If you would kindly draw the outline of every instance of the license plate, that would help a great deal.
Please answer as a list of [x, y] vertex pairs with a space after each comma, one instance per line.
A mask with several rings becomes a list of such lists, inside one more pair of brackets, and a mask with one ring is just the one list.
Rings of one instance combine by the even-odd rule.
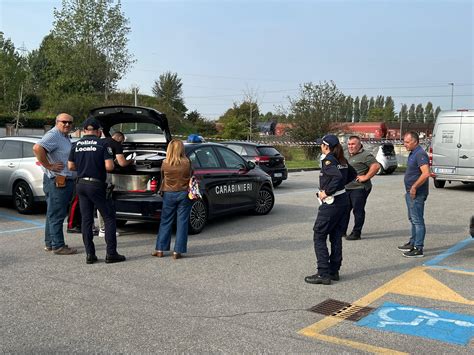
[[282, 177], [282, 173], [274, 173], [274, 177]]
[[440, 174], [454, 174], [455, 172], [455, 168], [434, 168], [434, 172]]

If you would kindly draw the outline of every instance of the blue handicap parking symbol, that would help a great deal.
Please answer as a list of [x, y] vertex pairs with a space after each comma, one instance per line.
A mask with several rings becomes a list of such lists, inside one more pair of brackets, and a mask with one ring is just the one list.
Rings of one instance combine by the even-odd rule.
[[387, 302], [366, 317], [357, 322], [357, 325], [377, 329], [433, 339], [450, 343], [465, 345], [469, 344], [470, 338], [474, 336], [474, 316], [454, 313], [443, 311], [409, 306]]

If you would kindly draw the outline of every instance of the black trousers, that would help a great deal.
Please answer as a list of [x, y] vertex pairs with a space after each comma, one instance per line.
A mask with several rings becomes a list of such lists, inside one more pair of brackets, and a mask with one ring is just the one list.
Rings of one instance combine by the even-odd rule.
[[82, 219], [79, 201], [78, 194], [77, 196], [76, 191], [74, 191], [73, 196], [73, 198], [70, 203], [69, 208], [69, 212], [67, 222], [67, 228], [70, 229], [76, 229], [74, 228], [80, 229], [81, 227]]
[[79, 197], [80, 208], [82, 213], [82, 222], [81, 227], [84, 245], [87, 254], [95, 254], [95, 246], [93, 241], [94, 207], [95, 205], [104, 219], [105, 227], [105, 240], [107, 245], [106, 252], [109, 256], [117, 254], [116, 227], [115, 211], [112, 199], [106, 200], [106, 193], [105, 184], [89, 183], [78, 182], [76, 186], [76, 190]]
[[[324, 203], [319, 207], [318, 214], [313, 229], [314, 233], [313, 237], [315, 253], [316, 255], [318, 272], [321, 276], [326, 277], [339, 271], [342, 261], [342, 237], [346, 225], [346, 221], [349, 208], [349, 202], [347, 194], [343, 194], [335, 197], [334, 203], [330, 205]], [[328, 235], [331, 246], [331, 252], [329, 253], [327, 245], [327, 241]]]
[[365, 221], [365, 208], [368, 197], [371, 191], [371, 189], [366, 190], [364, 187], [360, 189], [356, 189], [346, 190], [349, 198], [350, 203], [350, 207], [349, 212], [347, 216], [347, 224], [344, 231], [347, 235], [347, 228], [349, 223], [350, 217], [350, 211], [352, 210], [354, 217], [354, 223], [353, 232], [360, 235]]

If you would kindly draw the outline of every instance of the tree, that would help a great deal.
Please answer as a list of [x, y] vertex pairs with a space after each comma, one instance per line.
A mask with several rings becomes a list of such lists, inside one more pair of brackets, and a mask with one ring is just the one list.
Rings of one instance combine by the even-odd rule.
[[415, 120], [417, 123], [421, 123], [424, 122], [424, 110], [422, 105], [421, 103], [417, 105], [415, 111]]
[[354, 105], [353, 112], [354, 122], [360, 122], [361, 115], [360, 112], [360, 101], [358, 96], [357, 96], [354, 101]]
[[86, 65], [92, 66], [96, 64], [95, 59], [102, 58], [106, 67], [102, 67], [104, 80], [103, 87], [106, 101], [110, 92], [115, 89], [117, 83], [126, 73], [133, 62], [132, 56], [128, 51], [127, 46], [128, 40], [127, 36], [130, 32], [129, 21], [122, 12], [120, 0], [114, 6], [114, 0], [62, 0], [62, 6], [60, 10], [54, 9], [53, 35], [60, 41], [67, 50], [71, 50], [75, 52], [73, 57], [69, 52], [64, 52], [61, 59], [71, 64], [83, 64], [76, 68], [80, 71]]
[[431, 102], [428, 102], [426, 105], [424, 112], [425, 117], [425, 122], [430, 123], [434, 122], [434, 115], [433, 106]]
[[366, 95], [363, 95], [360, 102], [360, 120], [362, 121], [366, 121], [368, 116], [369, 104], [369, 103], [368, 99]]
[[369, 101], [368, 111], [369, 111], [375, 107], [375, 101], [373, 97], [371, 97]]
[[402, 104], [401, 110], [399, 114], [399, 119], [401, 119], [404, 121], [402, 122], [407, 122], [408, 118], [408, 108], [406, 104]]
[[[259, 109], [257, 104], [253, 102], [244, 101], [239, 105], [235, 102], [232, 109], [227, 110], [225, 114], [219, 118], [218, 122], [222, 123], [224, 126], [223, 130], [222, 137], [228, 139], [238, 139], [240, 140], [249, 138], [249, 123], [250, 125], [249, 116], [250, 111], [255, 117], [259, 117]], [[255, 131], [256, 125], [256, 119], [252, 121], [252, 131]]]
[[19, 103], [20, 97], [19, 95], [26, 83], [25, 82], [28, 73], [25, 59], [19, 55], [13, 43], [10, 39], [5, 39], [2, 32], [0, 32], [0, 108], [4, 111], [11, 113], [17, 109], [20, 103], [21, 107], [22, 102]]
[[393, 99], [390, 97], [392, 96], [387, 96], [385, 100], [385, 104], [383, 110], [383, 118], [385, 122], [395, 121], [395, 105]]
[[408, 114], [408, 121], [413, 123], [416, 122], [415, 106], [413, 103], [410, 107]]
[[353, 116], [353, 110], [354, 100], [351, 96], [347, 96], [345, 100], [346, 113], [345, 120], [347, 122], [352, 122]]
[[376, 98], [375, 103], [375, 107], [380, 108], [384, 108], [384, 103], [385, 101], [384, 96], [380, 95], [379, 94]]
[[441, 110], [440, 106], [436, 106], [438, 107], [436, 108], [434, 116], [435, 118], [436, 119], [441, 111]]
[[[290, 132], [291, 137], [300, 141], [314, 141], [316, 137], [320, 137], [329, 132], [330, 124], [336, 121], [338, 114], [338, 106], [343, 95], [341, 91], [336, 87], [335, 82], [323, 82], [319, 84], [307, 83], [300, 86], [300, 90], [299, 97], [290, 100], [290, 112], [293, 117], [293, 128]], [[315, 151], [311, 149], [306, 149], [305, 151], [307, 158], [314, 158]]]
[[178, 78], [177, 73], [172, 73], [168, 71], [163, 74], [159, 75], [159, 80], [155, 80], [154, 85], [152, 88], [153, 95], [157, 97], [159, 104], [160, 105], [164, 106], [166, 111], [169, 111], [165, 108], [171, 109], [179, 115], [184, 117], [184, 115], [187, 110], [186, 106], [184, 104], [184, 100], [182, 96], [182, 83], [180, 78]]

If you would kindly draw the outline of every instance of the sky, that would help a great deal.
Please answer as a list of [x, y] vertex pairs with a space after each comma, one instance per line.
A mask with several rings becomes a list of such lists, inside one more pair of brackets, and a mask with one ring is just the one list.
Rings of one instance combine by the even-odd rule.
[[[252, 1], [236, 0], [140, 1], [122, 0], [122, 10], [130, 22], [131, 30], [128, 47], [136, 62], [119, 84], [120, 90], [131, 91], [132, 86], [138, 86], [140, 93], [151, 94], [151, 88], [160, 75], [168, 71], [176, 73], [183, 83], [183, 98], [189, 111], [196, 110], [208, 119], [216, 119], [235, 103], [239, 104], [249, 96], [258, 102], [261, 113], [272, 112], [288, 113], [289, 99], [298, 99], [301, 84], [309, 82], [317, 83], [332, 80], [345, 95], [360, 96], [393, 96], [396, 112], [404, 104], [432, 103], [444, 109], [450, 109], [452, 100], [454, 109], [465, 108], [474, 109], [474, 0], [331, 0], [295, 0]], [[52, 29], [53, 9], [61, 7], [61, 1], [43, 0], [0, 0], [0, 29], [17, 47], [30, 51], [38, 48], [42, 40]]]

